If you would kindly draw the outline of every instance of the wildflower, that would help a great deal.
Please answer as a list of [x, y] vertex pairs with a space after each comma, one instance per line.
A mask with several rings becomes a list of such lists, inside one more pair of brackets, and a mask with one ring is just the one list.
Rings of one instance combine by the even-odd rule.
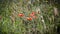
[[33, 19], [30, 17], [26, 17], [28, 18], [26, 19], [31, 21]]
[[32, 12], [32, 14], [37, 14], [34, 12]]
[[19, 16], [22, 17], [25, 15], [21, 13], [20, 12]]
[[31, 17], [35, 15], [35, 12], [32, 12], [30, 15]]
[[34, 14], [30, 14], [31, 17], [35, 15]]

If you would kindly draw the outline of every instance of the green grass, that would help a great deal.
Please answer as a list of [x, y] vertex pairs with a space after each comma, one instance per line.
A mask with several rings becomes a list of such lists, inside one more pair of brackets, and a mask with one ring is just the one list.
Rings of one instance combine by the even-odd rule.
[[[0, 4], [3, 6], [0, 6], [1, 8], [0, 7], [1, 11], [0, 9], [1, 18], [2, 17], [0, 21], [0, 25], [1, 33], [3, 34], [7, 33], [5, 34], [34, 34], [32, 33], [37, 34], [47, 34], [45, 33], [50, 34], [55, 34], [54, 30], [53, 30], [55, 25], [54, 22], [54, 17], [53, 10], [53, 6], [48, 4], [45, 2], [46, 3], [43, 2], [39, 3], [39, 1], [35, 1], [34, 3], [29, 4], [27, 0], [24, 4], [23, 1], [24, 0], [15, 0], [17, 1], [13, 1], [10, 3], [9, 1], [9, 4], [7, 4], [8, 0], [5, 5], [4, 3]], [[35, 11], [37, 13], [37, 11], [41, 12], [39, 13], [41, 14], [36, 14], [37, 18], [38, 19], [34, 19], [30, 21], [26, 20], [26, 17], [29, 17], [29, 14], [33, 12], [31, 11]], [[22, 13], [26, 16], [21, 18], [17, 15], [21, 13]], [[4, 0], [4, 2], [5, 2], [5, 1]], [[5, 6], [6, 5], [8, 6]], [[6, 7], [3, 7], [4, 6]], [[38, 10], [38, 9], [39, 9], [39, 10]]]

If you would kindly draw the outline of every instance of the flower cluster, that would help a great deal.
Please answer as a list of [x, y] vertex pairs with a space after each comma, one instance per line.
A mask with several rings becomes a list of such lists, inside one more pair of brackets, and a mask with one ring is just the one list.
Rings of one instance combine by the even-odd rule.
[[[33, 12], [28, 15], [30, 16], [25, 18], [30, 21], [37, 18], [36, 14], [37, 13], [33, 11]], [[22, 13], [20, 13], [19, 15], [18, 13], [19, 17], [23, 17], [26, 16]]]

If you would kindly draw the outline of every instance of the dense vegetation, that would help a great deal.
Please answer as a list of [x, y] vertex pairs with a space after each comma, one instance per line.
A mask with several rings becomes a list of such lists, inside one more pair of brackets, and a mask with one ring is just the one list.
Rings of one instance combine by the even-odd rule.
[[58, 0], [56, 1], [58, 2], [51, 0], [0, 0], [0, 34], [56, 34], [60, 32], [59, 30], [60, 26], [60, 13], [59, 10], [60, 12], [59, 8], [60, 9], [59, 5], [60, 7], [59, 2]]

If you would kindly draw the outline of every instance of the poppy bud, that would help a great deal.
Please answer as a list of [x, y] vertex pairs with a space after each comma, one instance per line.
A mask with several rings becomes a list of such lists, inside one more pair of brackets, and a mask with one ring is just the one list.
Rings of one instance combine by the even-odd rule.
[[22, 17], [25, 15], [21, 13], [20, 12], [19, 16]]
[[27, 20], [32, 20], [32, 18], [31, 17], [27, 17]]

